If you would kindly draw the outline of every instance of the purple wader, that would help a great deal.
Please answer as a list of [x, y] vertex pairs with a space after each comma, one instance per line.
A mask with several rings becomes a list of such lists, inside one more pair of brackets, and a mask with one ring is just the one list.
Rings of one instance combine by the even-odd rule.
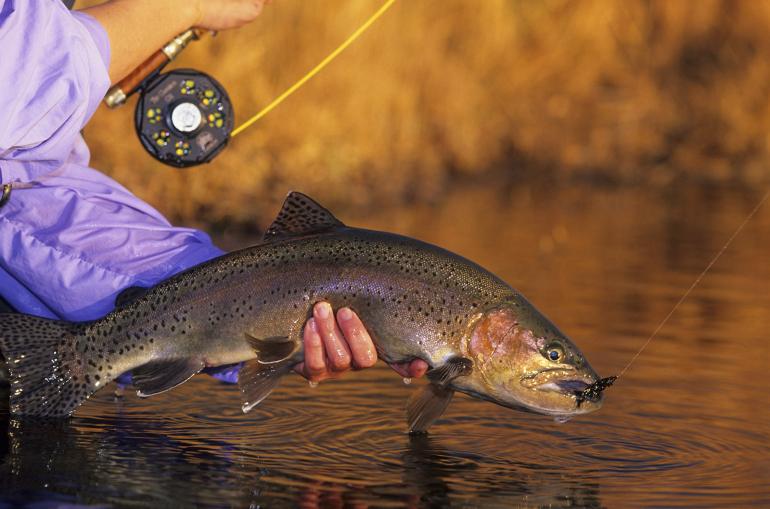
[[[0, 0], [0, 177], [0, 183], [11, 186], [10, 197], [0, 210], [0, 294], [19, 312], [76, 322], [97, 319], [113, 309], [116, 295], [129, 286], [149, 287], [172, 275], [223, 253], [204, 232], [172, 226], [160, 213], [107, 176], [89, 167], [90, 154], [80, 131], [90, 119], [110, 85], [107, 71], [111, 51], [107, 34], [94, 18], [82, 13], [68, 11], [60, 0]], [[229, 370], [228, 382], [238, 377]]]

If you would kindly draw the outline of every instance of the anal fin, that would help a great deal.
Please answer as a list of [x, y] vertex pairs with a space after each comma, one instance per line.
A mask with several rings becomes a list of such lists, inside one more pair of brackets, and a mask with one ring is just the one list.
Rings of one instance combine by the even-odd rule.
[[180, 358], [181, 359], [162, 360], [152, 361], [132, 370], [132, 384], [138, 388], [137, 395], [141, 397], [147, 397], [167, 391], [185, 382], [204, 368], [204, 362], [198, 359]]
[[424, 386], [411, 396], [407, 403], [406, 413], [410, 433], [422, 433], [426, 431], [434, 421], [438, 419], [444, 412], [449, 404], [455, 391], [449, 387], [444, 387], [431, 383]]
[[287, 362], [276, 364], [262, 364], [256, 358], [248, 361], [242, 366], [238, 376], [238, 382], [242, 396], [242, 409], [244, 413], [248, 413], [252, 408], [262, 402], [278, 386], [280, 379], [290, 371], [291, 367], [291, 363]]

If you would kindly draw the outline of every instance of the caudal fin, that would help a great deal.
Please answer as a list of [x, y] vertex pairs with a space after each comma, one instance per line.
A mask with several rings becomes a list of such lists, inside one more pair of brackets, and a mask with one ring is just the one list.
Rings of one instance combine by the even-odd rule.
[[86, 360], [76, 353], [76, 343], [82, 331], [82, 325], [67, 322], [50, 320], [22, 314], [0, 314], [0, 350], [5, 358], [10, 375], [10, 412], [19, 415], [54, 416], [68, 416], [94, 392], [98, 386], [87, 373]]

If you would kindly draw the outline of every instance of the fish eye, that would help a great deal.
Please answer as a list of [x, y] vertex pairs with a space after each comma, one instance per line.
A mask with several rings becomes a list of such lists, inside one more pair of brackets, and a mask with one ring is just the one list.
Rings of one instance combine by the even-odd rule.
[[546, 357], [550, 360], [554, 362], [559, 361], [564, 358], [564, 352], [560, 345], [550, 345], [546, 351]]

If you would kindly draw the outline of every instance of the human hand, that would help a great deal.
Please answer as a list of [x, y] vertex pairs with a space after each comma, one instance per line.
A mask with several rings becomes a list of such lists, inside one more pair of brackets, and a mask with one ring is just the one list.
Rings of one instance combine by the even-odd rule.
[[239, 27], [253, 21], [261, 12], [265, 4], [270, 4], [272, 0], [196, 0], [195, 4], [197, 11], [197, 17], [193, 26], [200, 28], [211, 30], [222, 30]]
[[[360, 369], [373, 366], [377, 360], [377, 352], [371, 338], [357, 315], [349, 308], [341, 308], [337, 313], [336, 320], [330, 304], [321, 301], [314, 306], [313, 315], [305, 324], [303, 335], [305, 360], [294, 367], [295, 371], [311, 381], [316, 382], [331, 378], [337, 378], [350, 369]], [[410, 362], [390, 365], [394, 370], [404, 377], [419, 377], [425, 374], [428, 368], [427, 363], [419, 358]]]
[[116, 83], [124, 78], [173, 37], [192, 27], [210, 30], [222, 30], [241, 26], [255, 19], [270, 0], [111, 0], [82, 10], [96, 19], [105, 30], [110, 42], [110, 54], [109, 75], [112, 82]]

